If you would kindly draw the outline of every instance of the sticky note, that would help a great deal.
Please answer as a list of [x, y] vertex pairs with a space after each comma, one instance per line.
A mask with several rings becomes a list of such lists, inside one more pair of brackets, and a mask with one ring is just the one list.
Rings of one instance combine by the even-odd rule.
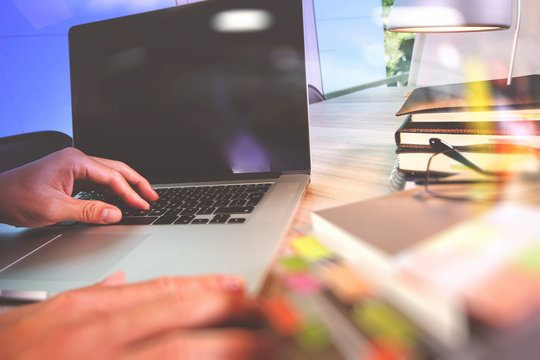
[[330, 345], [330, 341], [326, 330], [324, 326], [320, 323], [314, 320], [308, 320], [303, 327], [300, 332], [295, 335], [294, 338], [297, 343], [300, 347], [306, 351], [314, 353], [323, 351], [325, 349]]
[[281, 259], [280, 262], [286, 270], [292, 273], [299, 272], [303, 272], [308, 270], [309, 266], [307, 262], [301, 258], [297, 256], [290, 256]]
[[291, 244], [296, 253], [301, 257], [309, 261], [316, 261], [333, 257], [332, 253], [329, 250], [313, 237], [309, 236], [305, 236], [294, 239]]
[[352, 317], [354, 322], [366, 333], [370, 336], [376, 338], [399, 344], [408, 345], [414, 343], [417, 336], [414, 326], [400, 314], [385, 304], [377, 301], [369, 301], [355, 306], [352, 311]]
[[298, 312], [290, 303], [286, 298], [280, 297], [268, 299], [263, 302], [263, 311], [269, 323], [277, 334], [283, 336], [291, 336], [299, 332], [301, 328], [301, 320]]
[[284, 281], [286, 286], [291, 290], [299, 294], [304, 295], [310, 295], [315, 293], [319, 291], [321, 287], [319, 281], [308, 274], [304, 273], [297, 273], [285, 277]]
[[343, 263], [334, 263], [320, 268], [320, 276], [324, 284], [338, 300], [347, 305], [353, 305], [372, 293], [373, 288], [368, 280], [357, 273], [349, 266]]

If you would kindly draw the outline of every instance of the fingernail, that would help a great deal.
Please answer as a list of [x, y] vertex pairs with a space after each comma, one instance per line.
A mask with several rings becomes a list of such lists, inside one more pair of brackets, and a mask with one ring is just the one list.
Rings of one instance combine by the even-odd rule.
[[125, 274], [121, 271], [117, 271], [110, 275], [104, 280], [103, 279], [103, 284], [109, 286], [114, 286], [121, 285], [125, 284], [126, 279], [125, 278]]
[[238, 291], [243, 290], [244, 286], [244, 281], [241, 279], [233, 277], [223, 277], [221, 281], [221, 285], [224, 290], [231, 291]]
[[107, 223], [113, 223], [118, 222], [121, 218], [121, 216], [116, 209], [105, 208], [102, 212], [102, 222]]

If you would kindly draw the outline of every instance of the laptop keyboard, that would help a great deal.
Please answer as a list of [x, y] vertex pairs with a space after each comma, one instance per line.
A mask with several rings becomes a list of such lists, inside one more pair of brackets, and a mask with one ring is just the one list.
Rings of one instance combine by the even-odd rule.
[[101, 194], [94, 191], [80, 193], [75, 197], [85, 200], [99, 200], [107, 202], [119, 207], [122, 211], [123, 217], [119, 225], [159, 225], [236, 224], [243, 224], [253, 212], [273, 183], [256, 183], [254, 184], [194, 186], [163, 188], [156, 188], [159, 198], [156, 202], [150, 203], [150, 209], [144, 210], [130, 208], [118, 199], [110, 199]]

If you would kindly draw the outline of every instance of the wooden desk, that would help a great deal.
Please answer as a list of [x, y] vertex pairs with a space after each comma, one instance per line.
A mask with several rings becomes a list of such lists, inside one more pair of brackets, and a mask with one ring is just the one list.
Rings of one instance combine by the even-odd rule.
[[[293, 225], [293, 229], [302, 229], [311, 222], [310, 215], [313, 211], [346, 203], [383, 195], [390, 193], [388, 179], [395, 162], [395, 148], [394, 133], [405, 119], [394, 116], [404, 101], [404, 96], [412, 89], [382, 87], [362, 91], [316, 104], [310, 105], [311, 129], [312, 173], [311, 182]], [[493, 360], [526, 359], [539, 358], [540, 344], [537, 340], [540, 333], [540, 314], [535, 314], [524, 325], [501, 332], [494, 331], [482, 333], [478, 338], [482, 343], [473, 342], [452, 358], [487, 359]], [[283, 291], [271, 272], [265, 284], [263, 292], [264, 296], [273, 296]], [[294, 353], [289, 348], [295, 359], [314, 358], [314, 355], [307, 355], [300, 352]], [[295, 236], [295, 231], [290, 231], [289, 240]]]
[[382, 195], [389, 193], [388, 179], [395, 162], [395, 150], [394, 133], [404, 119], [394, 116], [404, 101], [404, 95], [410, 92], [409, 88], [381, 87], [362, 91], [319, 103], [310, 105], [312, 166], [311, 182], [293, 225], [293, 229], [310, 223], [310, 213], [316, 210]]

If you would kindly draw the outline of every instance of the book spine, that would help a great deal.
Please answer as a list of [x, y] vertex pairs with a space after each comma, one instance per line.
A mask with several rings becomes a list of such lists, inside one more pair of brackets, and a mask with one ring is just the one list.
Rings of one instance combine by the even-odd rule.
[[396, 154], [407, 153], [432, 153], [435, 151], [428, 145], [403, 145], [398, 147], [396, 150]]
[[401, 142], [401, 133], [406, 130], [408, 126], [411, 121], [411, 115], [407, 115], [404, 121], [400, 127], [399, 127], [395, 133], [395, 142], [398, 147], [400, 146]]
[[510, 130], [487, 129], [475, 128], [444, 128], [440, 127], [424, 128], [416, 127], [418, 128], [410, 127], [412, 128], [403, 129], [399, 132], [404, 133], [410, 133], [443, 134], [450, 134], [473, 135], [484, 135], [493, 136], [497, 135], [506, 136], [512, 136], [515, 134]]
[[[488, 137], [498, 138], [502, 140], [507, 137], [510, 138], [515, 137], [522, 140], [529, 139], [537, 143], [540, 136], [540, 121], [515, 121], [510, 124], [503, 122], [492, 121], [484, 122], [413, 122], [412, 116], [408, 115], [403, 123], [397, 130], [395, 134], [395, 141], [397, 146], [410, 145], [411, 141], [409, 136], [409, 142], [405, 143], [403, 134], [433, 135], [435, 137], [442, 135], [462, 136], [477, 135]], [[466, 142], [473, 143], [479, 141], [471, 139], [470, 141], [459, 141], [462, 143]], [[416, 141], [420, 141], [418, 137]], [[513, 140], [508, 141], [513, 143]]]

